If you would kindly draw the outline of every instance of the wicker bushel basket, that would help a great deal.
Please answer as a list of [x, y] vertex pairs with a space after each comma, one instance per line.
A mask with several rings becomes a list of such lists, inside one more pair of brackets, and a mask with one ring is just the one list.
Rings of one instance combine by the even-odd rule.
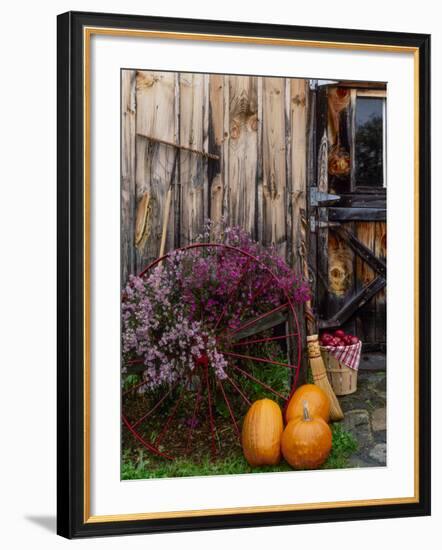
[[357, 376], [358, 372], [357, 369], [352, 369], [341, 363], [325, 348], [321, 346], [320, 349], [327, 372], [330, 383], [336, 395], [341, 396], [352, 394], [357, 390]]

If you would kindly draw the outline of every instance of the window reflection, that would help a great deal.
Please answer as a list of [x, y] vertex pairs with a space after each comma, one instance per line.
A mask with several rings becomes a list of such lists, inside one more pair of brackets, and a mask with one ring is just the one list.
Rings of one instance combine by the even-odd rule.
[[358, 97], [356, 103], [356, 122], [355, 149], [355, 181], [357, 187], [363, 186], [380, 187], [384, 186], [384, 105], [385, 99], [381, 98]]

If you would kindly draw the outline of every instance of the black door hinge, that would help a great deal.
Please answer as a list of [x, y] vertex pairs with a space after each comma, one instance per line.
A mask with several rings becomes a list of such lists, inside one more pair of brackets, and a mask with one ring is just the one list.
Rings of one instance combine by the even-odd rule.
[[315, 216], [310, 216], [310, 230], [313, 234], [314, 233], [318, 230], [316, 229], [332, 228], [339, 227], [341, 223], [337, 222], [323, 221], [322, 220], [318, 221]]
[[334, 203], [340, 200], [341, 198], [339, 195], [331, 194], [321, 191], [319, 191], [317, 186], [310, 186], [310, 206], [326, 206]]

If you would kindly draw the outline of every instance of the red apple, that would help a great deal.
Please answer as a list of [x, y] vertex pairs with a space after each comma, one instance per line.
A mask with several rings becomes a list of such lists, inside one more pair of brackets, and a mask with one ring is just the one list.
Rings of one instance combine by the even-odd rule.
[[345, 333], [344, 331], [339, 329], [334, 332], [334, 337], [342, 339], [345, 335]]
[[347, 335], [343, 338], [345, 345], [351, 345], [353, 336], [349, 335]]
[[333, 338], [333, 335], [327, 332], [324, 332], [321, 336], [321, 338], [325, 340], [325, 339], [329, 339], [329, 340]]
[[359, 338], [355, 336], [352, 336], [351, 339], [351, 345], [355, 345], [359, 343]]

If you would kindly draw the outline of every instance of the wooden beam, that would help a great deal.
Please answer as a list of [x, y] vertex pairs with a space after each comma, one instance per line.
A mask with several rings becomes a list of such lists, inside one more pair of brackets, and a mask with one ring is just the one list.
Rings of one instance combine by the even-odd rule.
[[347, 194], [341, 194], [339, 201], [334, 203], [332, 206], [342, 208], [342, 207], [351, 208], [371, 208], [386, 209], [386, 197], [384, 192], [381, 196], [373, 194], [363, 193], [364, 194], [356, 193], [349, 193]]
[[378, 208], [351, 208], [331, 207], [328, 212], [329, 216], [328, 217], [329, 221], [338, 221], [342, 222], [355, 221], [386, 221], [386, 209]]
[[121, 152], [121, 285], [125, 286], [129, 274], [135, 273], [135, 253], [134, 249], [135, 239], [135, 196], [136, 192], [135, 179], [135, 172], [136, 160], [135, 156], [136, 140], [136, 76], [135, 70], [122, 70], [121, 75], [121, 141], [122, 145]]
[[237, 341], [247, 337], [253, 336], [263, 332], [272, 328], [279, 325], [286, 323], [288, 317], [287, 312], [280, 311], [273, 314], [258, 321], [249, 327], [242, 329], [244, 330], [239, 331], [233, 335], [233, 341]]
[[341, 239], [345, 240], [362, 260], [369, 264], [371, 268], [384, 277], [386, 277], [387, 268], [385, 262], [376, 257], [370, 249], [366, 246], [352, 233], [345, 228], [341, 226], [336, 228], [332, 228], [339, 236]]
[[152, 136], [137, 132], [137, 136], [143, 137], [150, 141], [157, 143], [160, 143], [164, 145], [183, 150], [214, 160], [220, 160], [220, 156], [198, 149], [192, 148], [187, 146], [162, 139]]
[[378, 292], [386, 286], [386, 279], [378, 275], [376, 278], [359, 292], [351, 299], [330, 319], [319, 321], [319, 325], [320, 329], [338, 327], [345, 323], [357, 310], [361, 308]]

